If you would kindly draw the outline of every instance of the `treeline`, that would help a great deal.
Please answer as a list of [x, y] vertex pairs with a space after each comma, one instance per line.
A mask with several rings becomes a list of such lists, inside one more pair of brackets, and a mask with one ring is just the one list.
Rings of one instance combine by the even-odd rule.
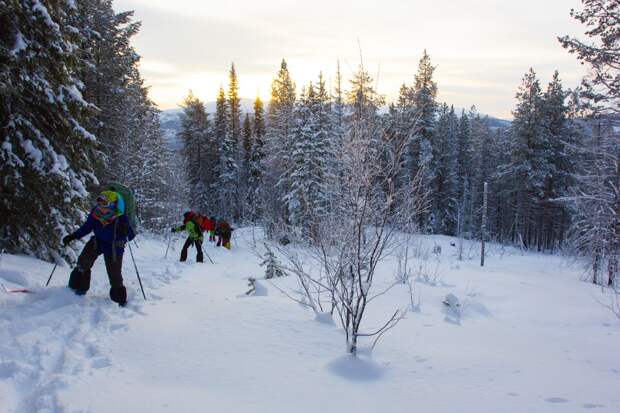
[[[339, 177], [344, 176], [343, 142], [353, 142], [361, 131], [371, 133], [377, 148], [390, 157], [390, 142], [406, 141], [401, 162], [403, 167], [395, 182], [389, 184], [404, 189], [416, 185], [422, 188], [414, 220], [402, 229], [478, 239], [482, 237], [545, 253], [568, 249], [591, 258], [593, 277], [612, 281], [617, 273], [618, 235], [618, 134], [614, 127], [615, 117], [604, 111], [594, 110], [592, 103], [602, 101], [591, 89], [564, 90], [558, 71], [546, 86], [541, 85], [534, 70], [526, 72], [516, 93], [517, 104], [509, 127], [492, 126], [494, 123], [474, 108], [459, 113], [451, 106], [437, 101], [437, 85], [433, 78], [434, 68], [425, 50], [411, 84], [402, 84], [398, 99], [386, 107], [384, 98], [373, 89], [373, 80], [362, 64], [350, 79], [347, 89], [343, 85], [340, 70], [335, 73], [335, 88], [327, 89], [323, 74], [301, 88], [300, 96], [284, 59], [272, 83], [271, 98], [265, 111], [260, 98], [256, 99], [253, 113], [241, 113], [237, 88], [240, 86], [233, 63], [230, 70], [228, 91], [220, 89], [215, 114], [205, 113], [203, 102], [191, 94], [186, 98], [181, 135], [184, 145], [186, 170], [189, 177], [189, 203], [196, 209], [240, 222], [260, 222], [271, 236], [286, 238], [292, 235], [312, 241], [314, 229], [333, 212], [334, 201], [339, 195]], [[484, 235], [482, 230], [483, 187], [488, 184], [487, 220]], [[387, 158], [373, 167], [383, 169], [390, 161]], [[399, 205], [412, 201], [407, 199], [394, 200]], [[604, 266], [607, 278], [597, 276]], [[377, 186], [378, 193], [386, 189]]]
[[[437, 85], [433, 78], [434, 69], [429, 56], [425, 51], [411, 85], [403, 84], [398, 99], [384, 110], [384, 98], [373, 91], [373, 81], [362, 65], [354, 75], [347, 90], [343, 90], [340, 70], [335, 75], [335, 89], [329, 90], [322, 74], [302, 88], [299, 97], [285, 60], [273, 81], [271, 98], [266, 115], [261, 100], [257, 97], [253, 113], [242, 113], [239, 105], [237, 73], [233, 64], [230, 71], [228, 92], [220, 89], [215, 114], [207, 114], [201, 101], [191, 94], [186, 98], [180, 135], [185, 145], [185, 157], [190, 186], [190, 203], [195, 208], [238, 221], [260, 221], [283, 230], [301, 234], [313, 226], [312, 220], [330, 213], [331, 197], [338, 196], [333, 177], [339, 173], [338, 153], [344, 139], [350, 139], [361, 128], [370, 128], [378, 141], [406, 141], [403, 170], [395, 185], [405, 187], [416, 179], [425, 191], [425, 208], [416, 216], [415, 225], [423, 232], [480, 238], [482, 191], [484, 181], [489, 183], [488, 231], [497, 241], [521, 244], [525, 247], [551, 251], [563, 245], [570, 222], [570, 212], [566, 204], [555, 201], [568, 193], [576, 167], [571, 159], [580, 132], [565, 102], [567, 97], [557, 73], [544, 92], [533, 70], [525, 75], [517, 96], [519, 103], [514, 112], [515, 118], [510, 128], [492, 127], [489, 119], [474, 108], [457, 113], [453, 107], [437, 102]], [[355, 117], [363, 109], [364, 117]]]
[[59, 241], [84, 219], [90, 205], [89, 194], [111, 181], [121, 181], [134, 189], [140, 207], [143, 226], [152, 230], [163, 226], [172, 204], [176, 202], [172, 184], [174, 171], [168, 167], [171, 157], [159, 128], [158, 110], [151, 100], [137, 67], [139, 57], [131, 45], [131, 40], [141, 25], [132, 20], [132, 12], [114, 13], [111, 0], [49, 1], [27, 0], [1, 0], [0, 5], [0, 154], [0, 248], [13, 252], [25, 252], [47, 259], [71, 256], [73, 251], [62, 252]]

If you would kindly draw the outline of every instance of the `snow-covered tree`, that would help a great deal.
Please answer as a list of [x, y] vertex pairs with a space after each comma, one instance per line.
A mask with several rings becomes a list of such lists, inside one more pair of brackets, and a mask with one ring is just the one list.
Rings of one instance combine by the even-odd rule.
[[[231, 221], [234, 218], [238, 218], [238, 166], [237, 162], [238, 156], [238, 139], [234, 138], [232, 127], [236, 121], [232, 119], [238, 114], [237, 109], [230, 109], [229, 105], [231, 101], [236, 103], [236, 99], [227, 99], [223, 88], [220, 88], [219, 94], [216, 103], [215, 127], [217, 139], [219, 160], [217, 169], [218, 173], [218, 178], [215, 184], [215, 193], [218, 200], [218, 217]], [[236, 76], [231, 69], [230, 77], [231, 89], [236, 88]]]
[[502, 167], [502, 174], [507, 180], [504, 188], [508, 191], [505, 195], [510, 198], [513, 205], [512, 212], [512, 241], [526, 247], [537, 244], [537, 234], [535, 224], [535, 217], [538, 211], [538, 200], [541, 194], [543, 185], [543, 177], [548, 169], [548, 164], [538, 149], [546, 145], [545, 139], [542, 107], [543, 99], [540, 84], [532, 68], [524, 77], [516, 96], [518, 100], [517, 108], [513, 111], [514, 119], [511, 129], [511, 158], [508, 164]]
[[97, 165], [94, 149], [96, 137], [84, 127], [89, 122], [86, 113], [94, 108], [82, 96], [83, 84], [77, 75], [82, 63], [75, 53], [81, 40], [81, 31], [69, 24], [75, 21], [77, 12], [75, 1], [42, 2], [38, 1], [4, 0], [0, 4], [0, 128], [1, 132], [0, 160], [1, 194], [0, 209], [0, 247], [12, 252], [27, 252], [45, 259], [58, 259], [67, 254], [61, 252], [60, 239], [75, 228], [85, 216], [88, 185], [98, 183], [93, 172]]
[[602, 105], [601, 109], [611, 110], [616, 113], [620, 112], [620, 3], [616, 0], [582, 0], [583, 10], [579, 11], [571, 10], [571, 16], [589, 28], [585, 33], [590, 38], [591, 42], [585, 42], [575, 37], [565, 36], [559, 38], [560, 44], [572, 53], [577, 55], [578, 60], [589, 65], [591, 72], [583, 81], [585, 91], [584, 96], [593, 100], [594, 105]]
[[263, 177], [265, 173], [265, 125], [263, 103], [258, 96], [254, 103], [254, 120], [252, 133], [253, 137], [249, 162], [248, 193], [248, 198], [246, 202], [250, 207], [250, 220], [255, 221], [261, 214], [263, 197], [261, 193], [263, 189]]
[[266, 134], [266, 165], [264, 178], [264, 186], [270, 190], [262, 192], [265, 217], [269, 234], [273, 233], [276, 229], [281, 230], [289, 223], [288, 210], [282, 201], [284, 195], [290, 191], [290, 181], [286, 173], [290, 168], [291, 158], [290, 154], [291, 132], [294, 120], [293, 115], [296, 98], [295, 85], [290, 75], [286, 61], [282, 60], [278, 73], [272, 84], [271, 98], [268, 109], [268, 120]]
[[205, 110], [203, 102], [190, 91], [183, 103], [183, 112], [181, 116], [181, 128], [179, 134], [184, 146], [183, 151], [185, 162], [186, 173], [189, 189], [188, 203], [191, 208], [204, 213], [212, 208], [212, 200], [209, 195], [209, 183], [206, 178], [214, 173], [212, 171], [215, 166], [209, 154], [210, 148], [208, 115]]
[[[416, 111], [415, 126], [416, 133], [412, 136], [410, 164], [406, 167], [411, 171], [411, 177], [418, 176], [418, 171], [423, 170], [422, 177], [422, 185], [431, 189], [430, 198], [436, 196], [431, 190], [437, 186], [434, 182], [436, 178], [437, 171], [434, 170], [435, 162], [433, 162], [434, 146], [435, 146], [434, 137], [437, 109], [438, 105], [436, 101], [437, 91], [437, 85], [433, 78], [435, 67], [431, 65], [430, 57], [425, 50], [420, 60], [412, 91], [413, 97], [413, 105]], [[419, 216], [419, 224], [431, 229], [433, 224], [427, 220], [433, 217], [432, 213], [427, 216], [423, 215]]]
[[227, 172], [221, 176], [224, 180], [220, 184], [223, 190], [231, 200], [227, 202], [225, 215], [233, 218], [238, 221], [241, 217], [243, 199], [242, 195], [243, 191], [242, 186], [242, 158], [241, 154], [242, 148], [241, 105], [241, 100], [239, 94], [239, 82], [235, 67], [233, 63], [229, 72], [229, 82], [227, 96], [228, 121], [229, 123], [225, 143], [222, 147], [222, 153], [226, 158], [227, 167], [226, 168]]
[[[590, 73], [583, 81], [585, 103], [590, 103], [586, 108], [590, 119], [588, 126], [591, 130], [590, 137], [585, 140], [579, 151], [585, 159], [576, 175], [576, 182], [572, 199], [576, 208], [576, 214], [573, 229], [575, 244], [579, 252], [591, 258], [591, 273], [595, 282], [605, 283], [603, 278], [607, 278], [607, 283], [612, 284], [618, 279], [620, 250], [620, 137], [618, 133], [617, 114], [620, 110], [620, 20], [620, 3], [616, 0], [582, 0], [583, 10], [570, 12], [573, 17], [588, 27], [586, 34], [589, 38], [589, 42], [567, 36], [559, 39], [563, 46], [576, 55], [581, 62], [589, 65]], [[602, 272], [606, 265], [607, 277], [602, 277]]]

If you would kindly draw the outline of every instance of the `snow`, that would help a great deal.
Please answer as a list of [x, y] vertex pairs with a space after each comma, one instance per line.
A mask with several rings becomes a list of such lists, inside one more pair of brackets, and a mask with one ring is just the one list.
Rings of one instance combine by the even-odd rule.
[[49, 14], [48, 9], [42, 4], [41, 4], [39, 0], [34, 0], [33, 3], [32, 8], [34, 11], [38, 11], [41, 15], [46, 23], [49, 27], [58, 31], [60, 28], [57, 23], [53, 21], [53, 20]]
[[15, 44], [13, 48], [10, 52], [10, 55], [14, 57], [21, 51], [27, 48], [28, 44], [24, 38], [21, 32], [18, 32], [16, 36]]
[[28, 157], [30, 157], [33, 161], [33, 165], [36, 169], [40, 168], [40, 164], [43, 158], [43, 155], [41, 151], [35, 147], [30, 139], [27, 139], [21, 143], [21, 144]]
[[[480, 269], [477, 258], [461, 262], [455, 259], [454, 239], [440, 236], [424, 237], [417, 244], [429, 249], [440, 244], [443, 254], [430, 256], [433, 264], [412, 263], [412, 269], [439, 266], [440, 282], [416, 282], [414, 292], [421, 297], [420, 312], [411, 312], [370, 351], [365, 340], [357, 358], [346, 355], [343, 333], [327, 314], [316, 314], [282, 295], [280, 288], [292, 295], [299, 285], [293, 276], [264, 280], [260, 256], [251, 249], [252, 232], [245, 228], [235, 231], [232, 251], [206, 243], [206, 251], [216, 264], [195, 264], [191, 248], [188, 263], [177, 262], [182, 239], [174, 240], [165, 260], [166, 240], [146, 236], [139, 239], [134, 252], [148, 301], [142, 298], [129, 253], [124, 258], [124, 277], [130, 294], [128, 307], [120, 308], [109, 300], [107, 279], [101, 258], [94, 267], [91, 291], [80, 298], [65, 288], [70, 268], [58, 266], [49, 287], [44, 287], [53, 265], [27, 257], [2, 254], [0, 261], [0, 281], [8, 287], [28, 286], [34, 293], [0, 294], [0, 404], [2, 413], [33, 412], [239, 412], [396, 412], [413, 411], [436, 412], [580, 412], [590, 409], [601, 412], [620, 412], [620, 394], [615, 390], [620, 380], [620, 322], [604, 305], [610, 298], [599, 288], [579, 280], [580, 268], [569, 267], [561, 257], [520, 253], [491, 244], [486, 266]], [[398, 286], [371, 302], [363, 330], [374, 331], [396, 310], [411, 303], [407, 285]], [[375, 292], [392, 283], [397, 263], [389, 261], [380, 266]], [[443, 302], [450, 293], [459, 300], [459, 318], [453, 317]], [[261, 294], [246, 296], [248, 277], [257, 277]]]
[[92, 142], [96, 142], [97, 139], [96, 139], [95, 135], [94, 135], [88, 131], [83, 127], [76, 121], [72, 119], [73, 126], [75, 131], [82, 136], [88, 140]]

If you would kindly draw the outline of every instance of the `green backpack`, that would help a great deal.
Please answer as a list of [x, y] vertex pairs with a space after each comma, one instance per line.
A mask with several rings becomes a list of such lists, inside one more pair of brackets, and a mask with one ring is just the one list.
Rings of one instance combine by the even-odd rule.
[[126, 186], [122, 184], [116, 182], [112, 182], [107, 185], [106, 190], [114, 191], [121, 195], [123, 199], [124, 203], [124, 212], [127, 216], [130, 224], [135, 234], [137, 234], [137, 229], [139, 225], [137, 210], [137, 206], [133, 192]]

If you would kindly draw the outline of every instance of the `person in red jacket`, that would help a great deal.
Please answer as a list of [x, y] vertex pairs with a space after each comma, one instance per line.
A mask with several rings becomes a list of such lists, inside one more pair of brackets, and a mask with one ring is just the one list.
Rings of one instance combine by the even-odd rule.
[[205, 230], [208, 231], [209, 235], [209, 240], [210, 242], [214, 242], [216, 241], [215, 234], [216, 225], [216, 221], [215, 217], [207, 217], [205, 218], [206, 222], [206, 226]]

